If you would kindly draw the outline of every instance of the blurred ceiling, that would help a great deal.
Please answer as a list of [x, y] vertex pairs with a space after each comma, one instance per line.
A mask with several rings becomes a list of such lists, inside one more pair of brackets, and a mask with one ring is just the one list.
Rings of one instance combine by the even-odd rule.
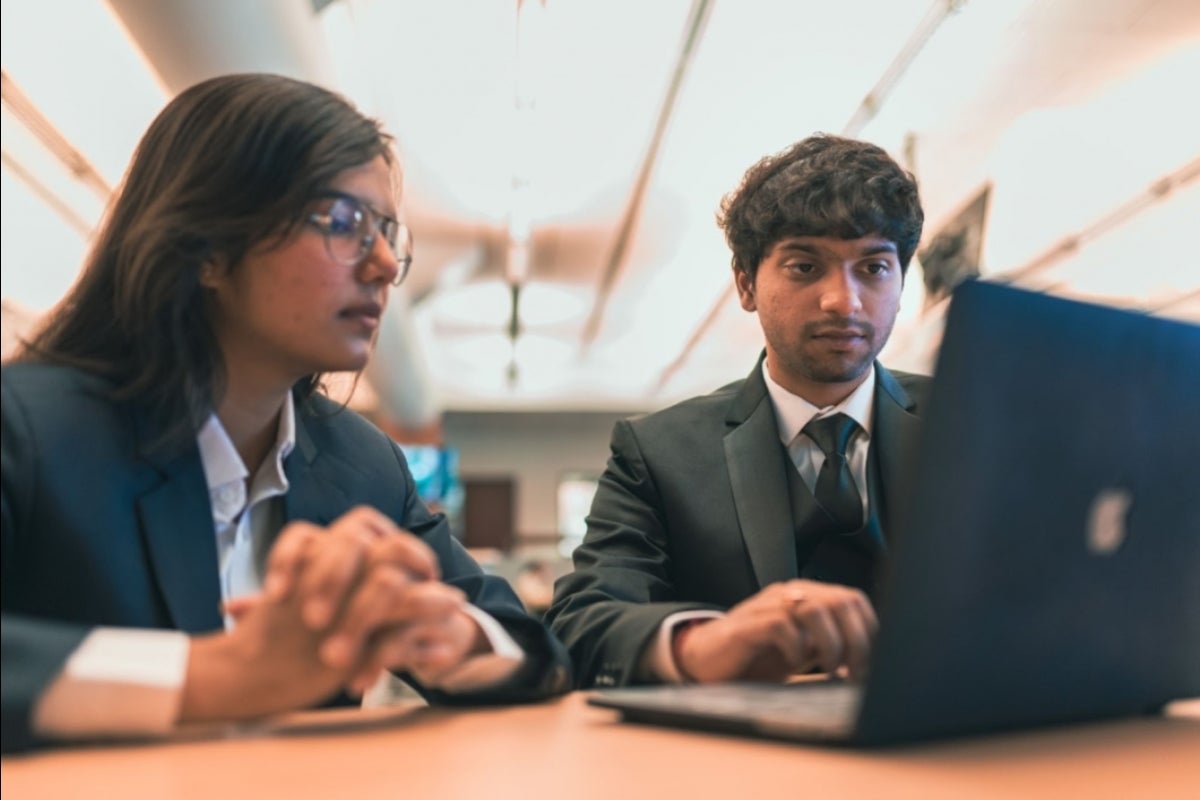
[[[403, 208], [417, 237], [417, 260], [403, 297], [393, 301], [369, 379], [387, 412], [405, 424], [417, 425], [442, 409], [651, 409], [745, 375], [762, 345], [756, 320], [740, 310], [732, 293], [727, 250], [713, 219], [719, 201], [753, 161], [815, 131], [846, 133], [881, 143], [919, 176], [931, 239], [985, 186], [991, 186], [979, 269], [988, 277], [1200, 321], [1200, 267], [1189, 238], [1200, 216], [1200, 120], [1194, 95], [1200, 80], [1200, 4], [1192, 0], [568, 0], [333, 0], [111, 0], [107, 3], [3, 5], [3, 282], [6, 305], [38, 311], [54, 303], [73, 279], [108, 189], [117, 184], [138, 137], [172, 92], [217, 72], [267, 69], [315, 80], [344, 92], [397, 135], [407, 173]], [[897, 366], [928, 370], [938, 341], [939, 307], [928, 302], [915, 264], [887, 360]]]

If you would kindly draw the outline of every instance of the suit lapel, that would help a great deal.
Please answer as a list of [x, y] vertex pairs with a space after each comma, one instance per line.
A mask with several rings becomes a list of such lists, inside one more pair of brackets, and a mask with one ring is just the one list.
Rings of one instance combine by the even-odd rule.
[[[287, 521], [304, 520], [321, 525], [328, 525], [345, 510], [349, 509], [350, 502], [335, 477], [355, 474], [359, 471], [354, 465], [338, 460], [330, 453], [321, 451], [311, 433], [309, 415], [304, 401], [296, 400], [296, 448], [286, 461], [284, 467], [289, 486], [285, 499], [285, 517]], [[363, 475], [361, 480], [369, 480], [369, 476]]]
[[724, 436], [724, 448], [738, 521], [755, 574], [760, 586], [797, 577], [796, 553], [786, 472], [779, 451], [778, 424], [761, 375], [761, 359], [731, 406], [726, 422], [734, 427]]
[[[797, 557], [785, 462], [778, 455], [779, 441], [777, 420], [761, 374], [761, 358], [732, 404], [726, 420], [731, 427], [723, 442], [738, 520], [759, 586], [797, 577]], [[888, 503], [885, 487], [903, 487], [921, 425], [912, 399], [886, 368], [876, 361], [875, 417], [873, 449], [878, 459], [878, 481], [870, 469], [872, 505], [883, 513], [873, 513], [863, 534], [875, 538], [870, 544], [884, 548], [880, 527], [891, 536], [896, 529], [896, 503]]]
[[920, 431], [920, 418], [914, 413], [915, 403], [904, 389], [884, 367], [876, 362], [875, 414], [874, 447], [878, 455], [879, 474], [880, 480], [872, 488], [883, 512], [879, 516], [889, 536], [894, 536], [898, 523], [896, 509], [898, 503], [889, 501], [886, 491], [902, 491], [909, 474], [913, 468], [912, 456], [915, 452]]
[[148, 427], [140, 423], [137, 428], [143, 458], [157, 469], [163, 480], [138, 498], [138, 511], [151, 569], [175, 628], [188, 633], [208, 632], [222, 627], [220, 584], [218, 574], [218, 560], [211, 507], [203, 467], [194, 441], [180, 452], [165, 455], [160, 448], [151, 448]]

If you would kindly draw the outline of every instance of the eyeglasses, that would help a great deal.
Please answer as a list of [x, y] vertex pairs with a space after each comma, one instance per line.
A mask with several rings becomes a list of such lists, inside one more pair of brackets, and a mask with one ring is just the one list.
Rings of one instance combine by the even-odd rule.
[[398, 286], [404, 281], [412, 262], [413, 241], [411, 232], [406, 225], [373, 209], [363, 201], [351, 195], [338, 192], [330, 192], [321, 198], [322, 209], [311, 213], [306, 221], [323, 234], [327, 251], [334, 260], [348, 266], [357, 266], [365, 260], [373, 249], [377, 235], [381, 234], [398, 262], [398, 274], [391, 284]]

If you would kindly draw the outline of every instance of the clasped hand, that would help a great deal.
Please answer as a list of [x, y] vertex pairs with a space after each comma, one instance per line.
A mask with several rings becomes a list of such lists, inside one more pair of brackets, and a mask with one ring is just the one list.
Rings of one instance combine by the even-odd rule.
[[488, 652], [491, 648], [476, 621], [466, 612], [467, 600], [461, 591], [440, 581], [436, 555], [422, 540], [396, 526], [390, 518], [367, 506], [349, 511], [326, 528], [306, 522], [293, 522], [283, 529], [270, 554], [260, 595], [232, 599], [224, 609], [237, 623], [229, 634], [198, 641], [188, 678], [191, 684], [196, 660], [214, 649], [221, 657], [201, 665], [225, 664], [222, 687], [237, 686], [240, 702], [234, 715], [212, 706], [206, 712], [189, 705], [199, 690], [185, 692], [183, 718], [247, 717], [302, 707], [317, 702], [342, 688], [360, 694], [386, 669], [405, 671], [430, 686], [476, 653]]

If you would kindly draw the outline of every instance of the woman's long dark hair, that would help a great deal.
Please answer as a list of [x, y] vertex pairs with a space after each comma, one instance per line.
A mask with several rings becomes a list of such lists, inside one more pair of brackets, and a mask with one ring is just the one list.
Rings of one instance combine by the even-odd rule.
[[[269, 74], [237, 74], [209, 79], [182, 92], [156, 117], [139, 144], [121, 188], [111, 205], [77, 282], [24, 350], [21, 358], [69, 365], [110, 379], [115, 397], [134, 401], [150, 415], [166, 440], [190, 437], [219, 401], [224, 387], [224, 366], [199, 278], [203, 264], [217, 258], [236, 270], [249, 249], [274, 237], [282, 240], [294, 232], [306, 207], [341, 172], [381, 156], [394, 166], [389, 136], [337, 94], [305, 82]], [[319, 375], [302, 382], [311, 392]]]

